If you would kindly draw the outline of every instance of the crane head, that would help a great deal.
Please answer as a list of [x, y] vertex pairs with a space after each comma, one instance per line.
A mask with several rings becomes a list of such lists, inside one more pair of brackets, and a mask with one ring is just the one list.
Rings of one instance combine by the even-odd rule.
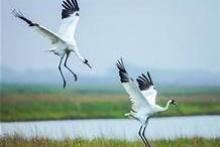
[[86, 60], [85, 58], [83, 63], [87, 65], [90, 69], [92, 68], [87, 59]]
[[179, 114], [184, 115], [184, 114], [176, 103], [176, 101], [172, 99], [169, 101], [171, 102], [169, 103], [174, 105], [176, 109]]
[[78, 11], [74, 13], [75, 16], [79, 16], [79, 12]]
[[170, 102], [170, 104], [176, 105], [176, 104], [175, 100], [171, 99]]

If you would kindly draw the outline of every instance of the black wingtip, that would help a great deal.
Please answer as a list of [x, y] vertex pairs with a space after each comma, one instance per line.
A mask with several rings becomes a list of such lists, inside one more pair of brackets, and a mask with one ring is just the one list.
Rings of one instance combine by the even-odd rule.
[[129, 82], [129, 79], [128, 74], [124, 66], [124, 64], [122, 58], [119, 60], [118, 59], [116, 65], [119, 70], [120, 81], [123, 83], [128, 82]]
[[23, 14], [22, 12], [21, 14], [21, 11], [14, 9], [13, 9], [11, 13], [16, 17], [19, 18], [29, 24], [29, 26], [36, 26], [39, 24], [34, 23], [30, 20], [26, 18]]
[[13, 14], [11, 15], [15, 15], [14, 16], [19, 18], [21, 17], [25, 17], [24, 16], [19, 10], [13, 9], [11, 13]]
[[154, 85], [150, 74], [148, 71], [147, 74], [151, 84]]
[[[61, 12], [62, 19], [68, 18], [70, 16], [75, 12], [79, 11], [80, 9], [76, 0], [64, 0], [62, 6], [63, 6], [62, 13]], [[79, 16], [79, 13], [76, 13], [76, 16]]]
[[140, 91], [141, 90], [145, 90], [149, 88], [149, 87], [153, 85], [152, 78], [151, 80], [150, 74], [151, 73], [147, 72], [147, 77], [146, 75], [142, 73], [141, 76], [139, 76], [136, 80], [138, 83]]

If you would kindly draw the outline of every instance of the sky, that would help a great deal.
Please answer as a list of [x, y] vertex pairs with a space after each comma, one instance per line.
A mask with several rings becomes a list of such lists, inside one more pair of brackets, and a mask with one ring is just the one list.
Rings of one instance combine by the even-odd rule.
[[[201, 70], [211, 72], [220, 72], [220, 2], [216, 0], [138, 0], [134, 1], [128, 0], [78, 0], [80, 8], [80, 21], [77, 28], [76, 37], [80, 51], [89, 61], [93, 68], [92, 70], [82, 64], [73, 53], [71, 56], [68, 63], [71, 68], [76, 71], [85, 74], [105, 75], [115, 64], [116, 60], [122, 57], [127, 64], [143, 68], [148, 68], [170, 70]], [[57, 69], [59, 57], [45, 51], [51, 47], [47, 41], [21, 21], [12, 16], [11, 12], [13, 8], [19, 9], [27, 17], [40, 24], [49, 28], [54, 31], [57, 31], [61, 22], [61, 0], [39, 0], [35, 1], [25, 0], [2, 0], [1, 18], [2, 23], [1, 56], [1, 67], [6, 67], [17, 71]]]

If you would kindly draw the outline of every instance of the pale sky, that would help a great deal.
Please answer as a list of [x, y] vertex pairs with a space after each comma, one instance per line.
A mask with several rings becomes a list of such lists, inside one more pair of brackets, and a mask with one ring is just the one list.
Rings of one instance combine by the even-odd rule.
[[[74, 54], [72, 54], [69, 63], [70, 67], [78, 72], [85, 73], [105, 74], [115, 63], [118, 58], [123, 57], [126, 63], [134, 66], [158, 69], [175, 70], [189, 70], [220, 71], [220, 0], [134, 0], [78, 0], [80, 8], [80, 22], [77, 30], [76, 39], [82, 55], [89, 59], [90, 63], [95, 68], [91, 71], [78, 60]], [[19, 9], [27, 17], [49, 28], [54, 31], [57, 31], [61, 22], [60, 16], [61, 10], [61, 0], [39, 0], [35, 1], [25, 0], [2, 0], [2, 38], [2, 46], [1, 48], [3, 61], [1, 65], [18, 71], [27, 70], [38, 70], [51, 69], [56, 70], [59, 61], [58, 57], [50, 53], [44, 51], [50, 48], [50, 44], [30, 28], [26, 24], [12, 16], [11, 12], [13, 8]]]

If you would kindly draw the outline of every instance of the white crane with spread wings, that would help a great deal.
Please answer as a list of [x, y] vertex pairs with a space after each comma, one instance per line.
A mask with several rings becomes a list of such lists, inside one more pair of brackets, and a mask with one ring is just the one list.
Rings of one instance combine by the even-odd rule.
[[135, 82], [132, 78], [130, 78], [124, 66], [122, 59], [117, 61], [117, 65], [119, 72], [120, 80], [127, 93], [129, 94], [129, 97], [132, 104], [132, 107], [130, 113], [124, 114], [137, 120], [141, 123], [141, 126], [139, 130], [139, 135], [141, 138], [146, 147], [150, 147], [150, 145], [146, 138], [145, 134], [145, 130], [147, 126], [149, 120], [152, 115], [159, 112], [163, 112], [168, 110], [170, 105], [171, 104], [175, 104], [175, 100], [169, 100], [164, 108], [156, 104], [156, 98], [157, 92], [155, 89], [149, 72], [147, 72], [147, 76], [143, 74], [137, 78], [138, 87]]
[[67, 61], [71, 52], [74, 52], [79, 59], [90, 68], [91, 68], [90, 63], [89, 65], [88, 60], [81, 55], [78, 49], [77, 44], [74, 37], [76, 29], [79, 19], [79, 8], [78, 4], [76, 0], [66, 0], [65, 2], [64, 0], [62, 5], [63, 7], [61, 15], [62, 17], [62, 23], [59, 29], [58, 33], [56, 33], [41, 25], [32, 21], [24, 16], [20, 11], [13, 10], [12, 14], [13, 13], [15, 17], [19, 18], [27, 23], [30, 27], [34, 29], [44, 37], [48, 39], [52, 45], [52, 48], [48, 51], [52, 52], [60, 57], [60, 61], [58, 67], [60, 73], [62, 77], [63, 82], [63, 86], [65, 89], [66, 85], [66, 81], [63, 74], [61, 66], [63, 62], [64, 56], [65, 58], [64, 63], [64, 67], [70, 71], [74, 77], [75, 81], [77, 81], [77, 76], [67, 65]]

